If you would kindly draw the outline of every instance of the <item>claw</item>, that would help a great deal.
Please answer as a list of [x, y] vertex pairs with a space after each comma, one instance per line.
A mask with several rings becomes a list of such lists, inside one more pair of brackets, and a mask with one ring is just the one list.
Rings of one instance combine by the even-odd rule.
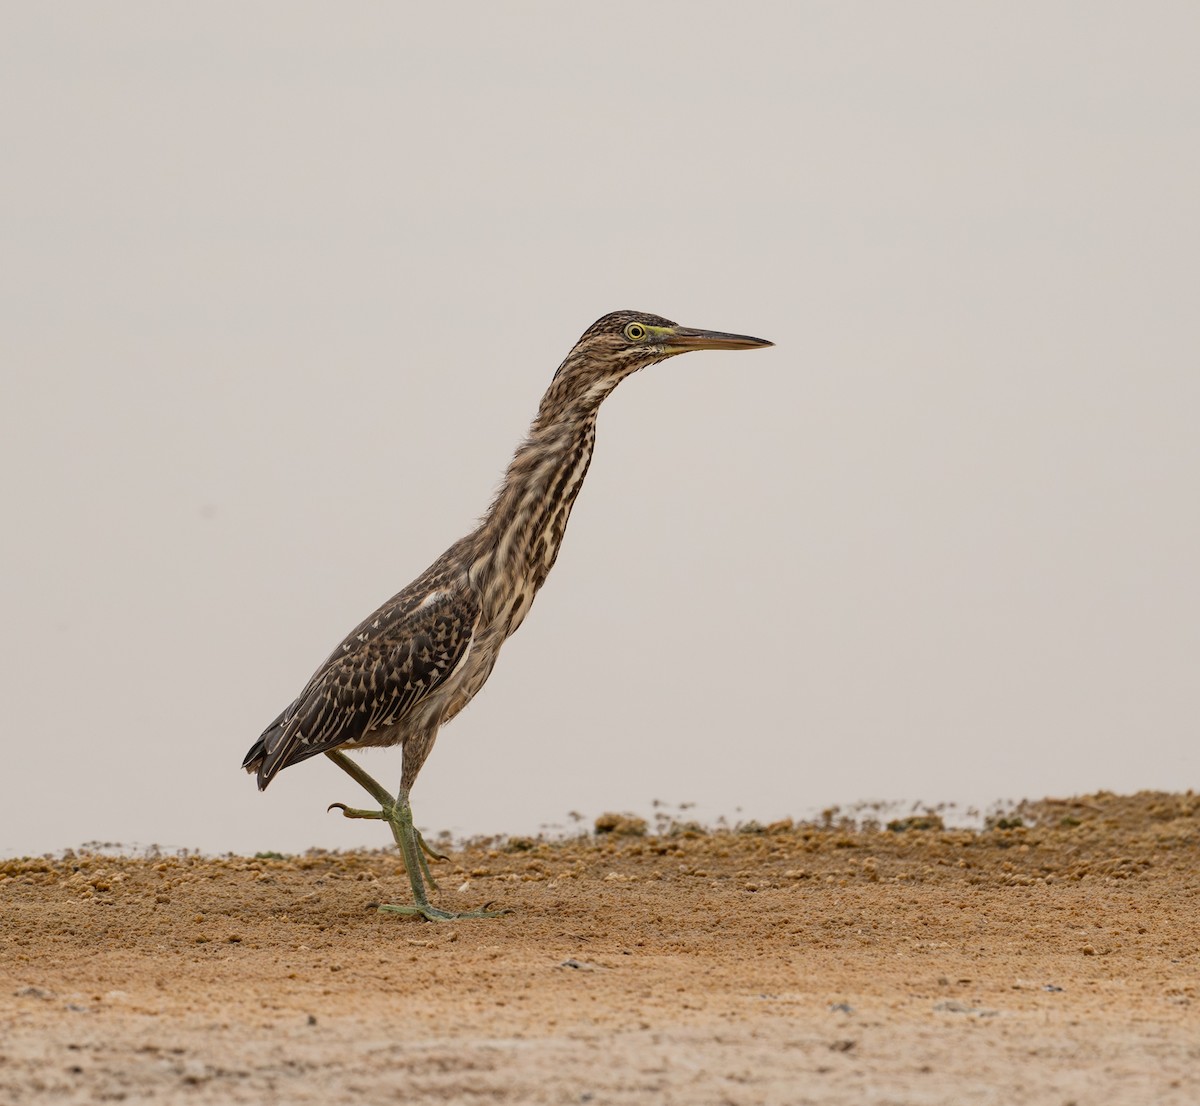
[[365, 819], [388, 820], [389, 815], [382, 810], [378, 811], [363, 810], [349, 807], [345, 803], [336, 802], [327, 806], [327, 812], [337, 809], [341, 811], [344, 817], [354, 819]]
[[447, 855], [440, 853], [429, 846], [419, 831], [414, 831], [416, 834], [417, 841], [422, 851], [431, 859], [446, 861], [450, 859]]

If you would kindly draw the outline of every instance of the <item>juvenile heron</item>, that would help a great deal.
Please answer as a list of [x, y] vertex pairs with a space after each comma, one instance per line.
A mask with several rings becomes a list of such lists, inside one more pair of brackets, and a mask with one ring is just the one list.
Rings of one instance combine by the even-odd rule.
[[[264, 789], [281, 769], [324, 752], [378, 801], [380, 810], [360, 810], [333, 803], [346, 817], [387, 820], [403, 858], [415, 902], [410, 905], [385, 905], [380, 910], [422, 915], [429, 920], [495, 916], [486, 910], [455, 913], [431, 905], [424, 883], [437, 890], [425, 856], [444, 859], [428, 847], [413, 824], [410, 791], [441, 727], [465, 707], [488, 679], [504, 641], [520, 627], [557, 557], [568, 519], [592, 458], [599, 405], [624, 378], [649, 365], [692, 350], [760, 348], [773, 343], [753, 337], [685, 328], [653, 314], [618, 310], [590, 326], [556, 371], [526, 438], [517, 450], [489, 511], [474, 531], [454, 544], [421, 575], [357, 626], [318, 669], [297, 698], [273, 721], [247, 753], [243, 765]], [[403, 749], [402, 780], [394, 797], [341, 750], [398, 745]]]

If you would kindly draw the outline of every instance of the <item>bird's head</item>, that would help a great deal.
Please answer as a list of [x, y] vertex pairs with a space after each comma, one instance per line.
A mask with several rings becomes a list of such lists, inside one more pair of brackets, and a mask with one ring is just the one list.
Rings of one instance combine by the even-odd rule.
[[625, 377], [649, 365], [686, 352], [708, 349], [742, 350], [772, 346], [773, 342], [749, 336], [683, 327], [662, 317], [644, 312], [625, 310], [604, 315], [586, 330], [558, 370], [555, 381], [570, 388], [576, 399], [598, 403]]

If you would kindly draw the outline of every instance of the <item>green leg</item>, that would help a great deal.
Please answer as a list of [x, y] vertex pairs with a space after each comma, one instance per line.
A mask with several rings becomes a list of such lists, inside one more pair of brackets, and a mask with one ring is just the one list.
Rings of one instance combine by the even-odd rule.
[[379, 907], [380, 912], [420, 915], [429, 920], [453, 920], [463, 918], [497, 917], [508, 911], [485, 911], [452, 912], [430, 905], [425, 886], [425, 880], [435, 892], [438, 887], [429, 869], [426, 856], [436, 859], [448, 859], [429, 847], [413, 824], [411, 808], [407, 793], [403, 788], [395, 798], [354, 761], [338, 750], [332, 750], [325, 754], [373, 796], [380, 805], [380, 810], [359, 810], [336, 802], [327, 809], [340, 809], [344, 817], [383, 820], [388, 822], [403, 859], [413, 893], [414, 905], [398, 905], [386, 904]]

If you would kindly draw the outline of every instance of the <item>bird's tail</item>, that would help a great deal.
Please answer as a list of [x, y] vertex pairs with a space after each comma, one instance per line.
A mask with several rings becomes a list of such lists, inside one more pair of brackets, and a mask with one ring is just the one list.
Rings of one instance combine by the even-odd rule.
[[294, 704], [286, 709], [268, 726], [246, 754], [242, 766], [246, 771], [257, 774], [258, 790], [264, 790], [274, 776], [282, 766], [282, 757], [278, 756], [284, 731], [296, 704]]

